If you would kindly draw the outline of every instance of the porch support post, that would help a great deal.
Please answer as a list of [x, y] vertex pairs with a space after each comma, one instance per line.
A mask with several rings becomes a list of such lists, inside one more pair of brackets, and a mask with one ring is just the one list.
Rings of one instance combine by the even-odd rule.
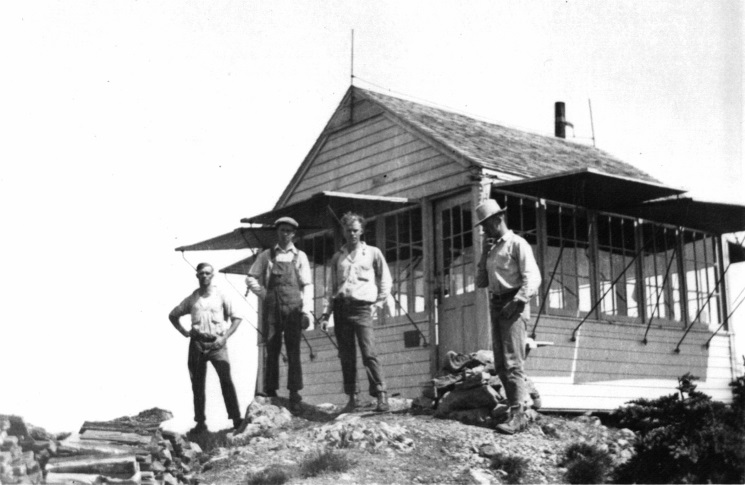
[[[488, 289], [481, 288], [477, 288], [475, 292], [475, 300], [476, 308], [475, 313], [478, 324], [479, 341], [485, 340], [484, 344], [482, 348], [491, 350], [492, 346], [491, 322], [489, 304], [489, 294]], [[481, 203], [491, 197], [492, 182], [490, 178], [486, 177], [482, 177], [473, 185], [472, 192], [472, 214], [475, 214], [475, 208]], [[471, 269], [474, 273], [475, 280], [476, 263], [480, 261], [483, 243], [483, 235], [482, 230], [478, 228], [473, 228], [473, 235], [474, 261]]]

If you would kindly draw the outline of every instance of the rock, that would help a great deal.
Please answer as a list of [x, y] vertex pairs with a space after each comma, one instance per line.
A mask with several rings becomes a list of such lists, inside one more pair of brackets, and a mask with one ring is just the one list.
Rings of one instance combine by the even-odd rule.
[[631, 440], [635, 440], [636, 438], [636, 433], [628, 428], [624, 428], [619, 431], [620, 436], [626, 439]]
[[470, 478], [471, 483], [479, 485], [488, 485], [492, 483], [491, 476], [485, 472], [478, 469], [472, 468], [468, 470], [467, 476]]
[[486, 443], [481, 445], [478, 450], [479, 456], [491, 459], [492, 457], [496, 456], [499, 452], [495, 445], [490, 443]]
[[562, 438], [563, 436], [556, 426], [550, 423], [546, 423], [540, 427], [545, 435], [554, 438]]

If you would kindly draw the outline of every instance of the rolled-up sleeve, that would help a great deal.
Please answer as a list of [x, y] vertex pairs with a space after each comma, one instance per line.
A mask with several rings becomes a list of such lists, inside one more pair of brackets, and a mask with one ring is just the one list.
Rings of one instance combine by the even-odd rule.
[[527, 241], [520, 239], [519, 244], [514, 245], [518, 252], [517, 259], [522, 279], [521, 286], [515, 298], [520, 300], [526, 303], [538, 292], [542, 279], [540, 272], [531, 247]]
[[258, 296], [262, 299], [266, 296], [266, 289], [263, 287], [262, 282], [268, 261], [268, 252], [264, 251], [258, 256], [251, 267], [247, 276], [246, 281], [249, 290]]
[[339, 253], [337, 252], [332, 257], [329, 264], [331, 269], [329, 278], [326, 285], [324, 301], [323, 314], [330, 314], [333, 310], [333, 299], [338, 287], [338, 278], [337, 274], [338, 268]]
[[387, 299], [391, 292], [393, 283], [391, 274], [389, 268], [381, 251], [378, 249], [375, 254], [374, 264], [376, 277], [378, 280], [378, 295], [376, 300], [376, 304], [383, 304]]
[[313, 309], [313, 304], [314, 288], [310, 266], [308, 258], [305, 252], [300, 251], [298, 254], [298, 277], [302, 299], [302, 311], [305, 313], [311, 313]]

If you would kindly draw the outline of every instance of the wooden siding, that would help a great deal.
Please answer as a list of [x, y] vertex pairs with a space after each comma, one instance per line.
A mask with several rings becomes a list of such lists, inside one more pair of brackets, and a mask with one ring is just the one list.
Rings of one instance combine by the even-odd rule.
[[679, 354], [673, 351], [684, 332], [679, 329], [654, 327], [650, 329], [646, 346], [642, 341], [646, 327], [639, 324], [613, 324], [589, 320], [579, 329], [576, 341], [572, 342], [570, 338], [578, 320], [549, 317], [543, 316], [539, 322], [537, 340], [553, 341], [554, 345], [533, 350], [526, 361], [526, 371], [540, 391], [544, 407], [551, 409], [613, 409], [632, 399], [657, 397], [675, 392], [678, 377], [688, 372], [700, 378], [699, 389], [717, 399], [730, 402], [731, 396], [728, 384], [732, 378], [728, 336], [718, 336], [713, 339], [708, 349], [703, 345], [712, 333], [700, 328], [691, 331], [681, 345]]
[[410, 133], [383, 115], [379, 115], [347, 127], [328, 136], [296, 186], [287, 203], [297, 202], [324, 190], [331, 190], [355, 193], [419, 198], [468, 184], [470, 174], [463, 166], [453, 161], [416, 136]]
[[[400, 394], [401, 397], [414, 398], [420, 395], [423, 383], [430, 381], [430, 347], [405, 348], [403, 333], [415, 329], [408, 321], [381, 325], [376, 324], [375, 330], [376, 348], [379, 360], [382, 364], [389, 395]], [[310, 331], [305, 333], [316, 357], [311, 361], [308, 345], [303, 342], [301, 346], [301, 357], [303, 369], [304, 389], [301, 393], [305, 402], [313, 404], [327, 403], [344, 404], [347, 398], [343, 391], [341, 367], [337, 350], [329, 338], [320, 331]], [[366, 372], [362, 364], [358, 348], [357, 376], [361, 399], [368, 399], [368, 384]], [[286, 388], [286, 364], [280, 360], [280, 393]], [[418, 317], [415, 321], [428, 341], [430, 341], [426, 319]], [[330, 336], [336, 340], [331, 329]]]

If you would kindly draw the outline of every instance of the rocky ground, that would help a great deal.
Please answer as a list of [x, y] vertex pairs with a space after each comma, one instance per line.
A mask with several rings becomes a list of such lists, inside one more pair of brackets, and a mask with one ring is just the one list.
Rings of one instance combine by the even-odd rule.
[[[532, 421], [525, 432], [512, 436], [501, 435], [489, 428], [464, 424], [453, 420], [436, 418], [430, 413], [410, 408], [410, 401], [393, 399], [393, 412], [382, 414], [372, 412], [372, 403], [352, 413], [342, 414], [331, 405], [317, 407], [306, 405], [293, 416], [286, 408], [287, 400], [258, 398], [249, 408], [247, 420], [240, 433], [224, 435], [225, 442], [211, 450], [204, 461], [198, 478], [201, 483], [216, 484], [247, 483], [246, 477], [269, 468], [285, 469], [291, 477], [286, 483], [325, 484], [329, 483], [392, 484], [427, 483], [513, 483], [517, 480], [504, 469], [493, 467], [494, 455], [524, 457], [527, 461], [520, 483], [567, 483], [561, 459], [568, 445], [580, 442], [595, 444], [609, 452], [616, 464], [632, 457], [635, 434], [631, 430], [606, 427], [596, 415], [566, 416], [531, 411]], [[346, 472], [327, 472], [315, 477], [301, 478], [298, 468], [315, 452], [331, 448], [337, 450], [355, 463]]]

